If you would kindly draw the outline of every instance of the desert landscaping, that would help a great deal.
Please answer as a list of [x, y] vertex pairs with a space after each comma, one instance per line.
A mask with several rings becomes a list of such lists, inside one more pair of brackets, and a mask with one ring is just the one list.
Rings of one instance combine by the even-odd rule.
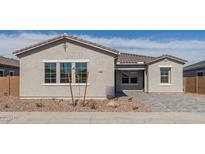
[[49, 100], [42, 99], [38, 100], [21, 100], [17, 97], [0, 97], [0, 112], [147, 112], [151, 111], [149, 108], [144, 105], [144, 103], [134, 100], [131, 99], [133, 98], [116, 99], [109, 98], [106, 100], [87, 100], [84, 102], [80, 100], [75, 100], [74, 104], [72, 101], [55, 99]]

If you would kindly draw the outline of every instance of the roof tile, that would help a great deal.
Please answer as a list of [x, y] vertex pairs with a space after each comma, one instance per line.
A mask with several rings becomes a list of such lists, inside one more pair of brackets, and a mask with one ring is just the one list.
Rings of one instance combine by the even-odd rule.
[[155, 59], [156, 57], [147, 56], [134, 54], [126, 53], [120, 53], [120, 55], [118, 59], [118, 62], [123, 63], [133, 63], [142, 62], [146, 63], [151, 61]]
[[8, 58], [1, 56], [0, 57], [0, 64], [5, 65], [17, 67], [19, 67], [19, 61], [14, 59]]

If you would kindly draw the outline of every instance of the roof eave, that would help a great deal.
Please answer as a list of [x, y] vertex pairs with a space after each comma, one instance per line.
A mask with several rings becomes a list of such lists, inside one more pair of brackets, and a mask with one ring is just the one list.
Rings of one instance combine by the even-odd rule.
[[162, 56], [164, 57], [157, 58], [151, 61], [146, 63], [148, 65], [162, 59], [169, 58], [182, 63], [182, 64], [186, 64], [184, 63], [189, 62], [187, 60], [179, 59], [173, 57], [167, 56]]
[[69, 37], [67, 36], [64, 36], [57, 38], [51, 41], [40, 44], [30, 48], [28, 48], [24, 50], [24, 49], [12, 52], [12, 55], [13, 53], [16, 57], [17, 56], [21, 54], [37, 48], [41, 47], [45, 45], [47, 45], [54, 42], [64, 39], [72, 40], [72, 41], [80, 43], [86, 45], [102, 50], [113, 54], [116, 55], [120, 55], [120, 52], [116, 50], [117, 51], [111, 51], [113, 50], [106, 49], [93, 45], [92, 45], [88, 43], [83, 42]]

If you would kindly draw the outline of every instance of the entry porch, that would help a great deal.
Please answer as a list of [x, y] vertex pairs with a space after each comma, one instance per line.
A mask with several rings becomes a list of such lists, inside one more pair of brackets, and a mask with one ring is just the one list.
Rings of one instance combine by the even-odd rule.
[[115, 69], [115, 90], [118, 94], [119, 93], [130, 90], [135, 91], [140, 91], [147, 92], [147, 69], [144, 67], [119, 67]]

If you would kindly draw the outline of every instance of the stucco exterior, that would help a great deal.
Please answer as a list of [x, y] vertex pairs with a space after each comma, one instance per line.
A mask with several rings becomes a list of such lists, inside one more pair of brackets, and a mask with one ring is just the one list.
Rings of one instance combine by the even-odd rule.
[[[21, 98], [71, 98], [70, 93], [69, 84], [60, 84], [59, 81], [60, 80], [59, 61], [57, 64], [57, 84], [44, 84], [44, 65], [43, 61], [48, 60], [74, 60], [88, 60], [87, 67], [89, 74], [88, 81], [87, 98], [105, 99], [107, 95], [114, 95], [114, 72], [115, 56], [111, 54], [105, 53], [103, 51], [83, 45], [79, 43], [73, 42], [66, 40], [67, 44], [66, 43], [67, 48], [65, 52], [64, 45], [65, 40], [61, 40], [51, 44], [41, 47], [19, 55], [20, 59], [20, 94]], [[82, 98], [84, 94], [85, 85], [81, 84], [73, 84], [73, 93], [75, 98]]]
[[[169, 55], [163, 55], [158, 57], [154, 57], [139, 55], [124, 53], [119, 53], [117, 50], [108, 48], [88, 41], [65, 35], [67, 36], [58, 37], [14, 52], [14, 54], [20, 58], [20, 97], [23, 99], [71, 99], [71, 95], [69, 83], [60, 83], [60, 64], [66, 62], [72, 63], [72, 86], [74, 98], [83, 99], [85, 88], [85, 83], [81, 83], [79, 84], [75, 82], [75, 70], [74, 70], [76, 62], [87, 62], [87, 70], [89, 74], [88, 78], [87, 99], [104, 99], [109, 95], [115, 96], [115, 92], [122, 92], [125, 90], [132, 90], [148, 92], [183, 92], [183, 72], [182, 67], [185, 62], [186, 61]], [[56, 83], [45, 83], [45, 63], [56, 63]], [[169, 82], [161, 83], [160, 78], [160, 68], [169, 68], [170, 72]], [[122, 84], [122, 72], [124, 71], [128, 72], [123, 79], [124, 84]]]
[[[148, 66], [147, 74], [148, 80], [147, 86], [148, 90], [148, 92], [183, 92], [183, 67], [182, 69], [183, 64], [173, 60], [169, 59], [163, 59], [161, 60], [156, 62], [149, 65]], [[171, 69], [171, 75], [170, 84], [161, 84], [160, 81], [160, 67], [170, 67]]]

